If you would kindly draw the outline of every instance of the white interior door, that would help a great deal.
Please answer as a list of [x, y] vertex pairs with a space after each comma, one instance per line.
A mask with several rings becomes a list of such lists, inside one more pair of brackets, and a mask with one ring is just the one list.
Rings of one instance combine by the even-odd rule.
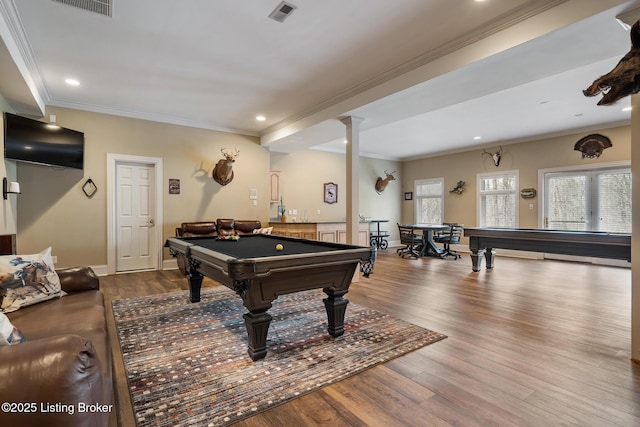
[[116, 272], [126, 271], [152, 269], [158, 269], [158, 244], [155, 231], [155, 199], [156, 189], [154, 165], [125, 162], [116, 162], [116, 196]]

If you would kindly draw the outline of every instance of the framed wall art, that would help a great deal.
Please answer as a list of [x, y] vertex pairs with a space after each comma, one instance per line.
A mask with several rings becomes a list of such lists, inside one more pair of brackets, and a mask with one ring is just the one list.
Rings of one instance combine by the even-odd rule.
[[324, 184], [324, 202], [330, 204], [336, 203], [338, 200], [338, 189], [337, 184], [330, 182]]
[[180, 194], [180, 179], [169, 179], [169, 194]]

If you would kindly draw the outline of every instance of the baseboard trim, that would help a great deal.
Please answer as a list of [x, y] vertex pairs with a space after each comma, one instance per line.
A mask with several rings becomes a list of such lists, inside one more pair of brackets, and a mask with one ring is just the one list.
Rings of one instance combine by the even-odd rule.
[[92, 268], [95, 273], [99, 276], [107, 276], [108, 274], [108, 272], [107, 265], [93, 265], [89, 267]]
[[[163, 260], [161, 270], [173, 270], [178, 269], [177, 261], [174, 259], [169, 259], [167, 260]], [[89, 267], [91, 267], [98, 276], [108, 276], [108, 270], [107, 265], [93, 265]], [[121, 273], [116, 273], [119, 274]]]

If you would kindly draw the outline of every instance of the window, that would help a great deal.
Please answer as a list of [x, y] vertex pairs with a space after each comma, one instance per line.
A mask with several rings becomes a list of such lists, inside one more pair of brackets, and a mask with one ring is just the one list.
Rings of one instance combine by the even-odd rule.
[[621, 166], [602, 169], [557, 171], [544, 173], [545, 206], [544, 223], [544, 228], [560, 230], [596, 231], [631, 233], [631, 170], [627, 166]]
[[434, 179], [420, 180], [415, 182], [416, 205], [416, 223], [437, 224], [442, 223], [443, 213], [443, 198], [444, 178], [436, 178]]
[[518, 199], [517, 195], [518, 181], [518, 171], [509, 171], [507, 172], [478, 174], [478, 223], [480, 227], [493, 227], [514, 228], [518, 226]]

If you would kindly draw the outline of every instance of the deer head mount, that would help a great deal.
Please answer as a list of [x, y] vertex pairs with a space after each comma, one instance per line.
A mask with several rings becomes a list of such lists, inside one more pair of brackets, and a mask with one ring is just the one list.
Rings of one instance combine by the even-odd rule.
[[632, 48], [618, 63], [615, 68], [608, 73], [595, 80], [587, 89], [583, 90], [584, 96], [594, 96], [600, 93], [604, 93], [604, 95], [597, 105], [610, 105], [627, 96], [640, 92], [640, 19], [632, 27], [630, 33]]
[[236, 158], [239, 156], [239, 150], [236, 148], [235, 153], [231, 153], [226, 150], [226, 148], [222, 148], [221, 151], [224, 157], [224, 159], [219, 160], [212, 172], [212, 176], [215, 181], [221, 185], [224, 186], [228, 184], [233, 180], [234, 174], [232, 168]]
[[383, 179], [382, 177], [378, 177], [376, 182], [375, 185], [375, 189], [378, 194], [382, 194], [389, 182], [396, 179], [397, 178], [393, 175], [397, 172], [395, 171], [389, 173], [386, 169], [384, 173], [385, 173], [386, 177]]
[[500, 163], [502, 154], [502, 147], [500, 146], [498, 151], [494, 153], [489, 152], [485, 150], [483, 150], [483, 155], [482, 153], [483, 158], [486, 155], [490, 156], [495, 166], [498, 167]]

